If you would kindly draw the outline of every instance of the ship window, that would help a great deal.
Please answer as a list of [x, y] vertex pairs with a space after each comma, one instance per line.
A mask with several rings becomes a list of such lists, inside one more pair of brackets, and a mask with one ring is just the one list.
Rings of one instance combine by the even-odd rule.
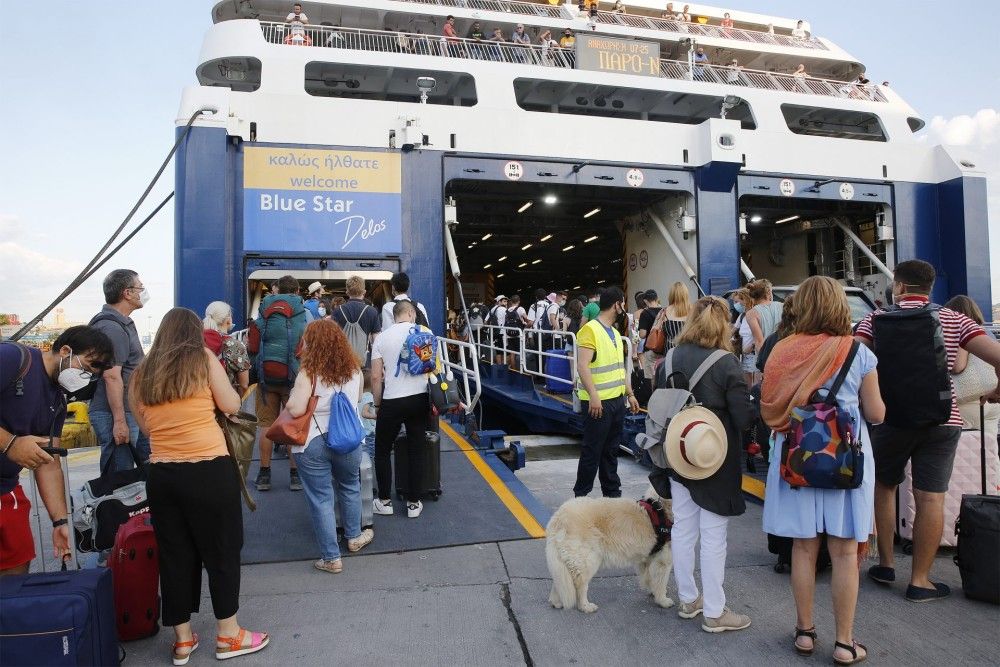
[[725, 105], [725, 118], [740, 121], [742, 129], [757, 129], [750, 105], [742, 98], [687, 93], [678, 91], [633, 88], [587, 83], [519, 78], [514, 81], [515, 94], [518, 105], [527, 111], [591, 116], [687, 124], [699, 124], [709, 119], [722, 117]]
[[921, 118], [915, 117], [907, 117], [907, 123], [912, 132], [915, 133], [922, 129], [925, 125], [925, 122]]
[[885, 142], [887, 138], [883, 125], [876, 114], [861, 111], [782, 104], [781, 109], [788, 128], [796, 134], [815, 136]]
[[230, 57], [208, 61], [197, 69], [197, 79], [202, 86], [226, 87], [238, 92], [254, 92], [261, 86], [261, 62], [258, 58], [244, 57]]
[[469, 107], [478, 103], [474, 77], [468, 73], [367, 65], [356, 65], [341, 63], [309, 62], [305, 70], [305, 91], [312, 96], [420, 103], [421, 91], [417, 84], [418, 79], [433, 79], [433, 88], [427, 91], [427, 104], [433, 104]]

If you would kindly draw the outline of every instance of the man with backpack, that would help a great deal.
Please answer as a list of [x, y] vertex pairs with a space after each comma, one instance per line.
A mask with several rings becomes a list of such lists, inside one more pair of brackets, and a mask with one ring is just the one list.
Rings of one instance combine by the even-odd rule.
[[625, 298], [621, 288], [611, 287], [602, 291], [599, 302], [600, 310], [598, 317], [581, 328], [577, 336], [578, 353], [577, 368], [579, 383], [578, 395], [584, 407], [583, 439], [574, 492], [575, 497], [586, 496], [593, 490], [595, 475], [599, 474], [602, 493], [604, 497], [621, 497], [621, 485], [617, 470], [617, 452], [624, 423], [626, 403], [633, 414], [638, 412], [640, 406], [626, 380], [622, 337], [614, 327], [615, 321], [625, 310]]
[[[505, 295], [501, 294], [495, 298], [495, 304], [488, 313], [484, 321], [484, 326], [497, 327], [504, 327], [506, 322], [508, 300]], [[505, 356], [503, 351], [506, 347], [506, 336], [501, 332], [494, 330], [492, 332], [492, 344], [495, 352], [493, 362], [495, 364], [501, 364], [505, 363]]]
[[115, 364], [114, 349], [111, 339], [94, 327], [74, 326], [61, 333], [48, 352], [13, 342], [0, 342], [0, 575], [26, 573], [36, 554], [29, 519], [32, 507], [19, 481], [22, 468], [34, 474], [39, 494], [53, 525], [52, 541], [58, 556], [68, 556], [70, 535], [61, 464], [41, 448], [58, 447], [66, 412], [65, 395], [79, 394]]
[[393, 311], [395, 303], [402, 301], [410, 302], [414, 304], [416, 311], [416, 323], [422, 326], [430, 328], [427, 312], [423, 305], [409, 297], [408, 292], [410, 285], [410, 280], [407, 274], [403, 272], [392, 274], [390, 281], [393, 299], [384, 305], [381, 312], [381, 330], [384, 331], [390, 328], [395, 322]]
[[417, 324], [417, 310], [412, 302], [403, 299], [393, 306], [393, 325], [384, 329], [376, 338], [372, 348], [371, 383], [376, 414], [375, 449], [376, 484], [380, 495], [372, 501], [374, 514], [392, 515], [392, 467], [390, 457], [401, 426], [406, 426], [406, 451], [396, 451], [398, 467], [400, 457], [407, 456], [407, 517], [417, 518], [423, 509], [420, 499], [423, 471], [422, 448], [426, 446], [425, 437], [429, 422], [428, 373], [433, 371], [436, 358], [436, 341], [429, 329]]
[[1000, 344], [988, 337], [980, 326], [964, 315], [929, 302], [929, 297], [936, 276], [933, 266], [921, 260], [907, 260], [895, 266], [892, 291], [894, 305], [869, 315], [857, 326], [856, 338], [874, 350], [878, 360], [879, 385], [886, 408], [885, 423], [872, 427], [871, 434], [876, 475], [875, 514], [880, 563], [869, 569], [869, 577], [880, 584], [895, 582], [893, 539], [896, 528], [896, 488], [904, 479], [906, 466], [909, 461], [916, 509], [913, 525], [913, 549], [912, 572], [905, 599], [919, 603], [949, 596], [949, 586], [928, 579], [942, 535], [944, 498], [949, 485], [962, 422], [950, 376], [960, 347], [996, 367], [1000, 379]]
[[350, 276], [346, 281], [346, 289], [348, 301], [334, 310], [332, 316], [334, 320], [344, 331], [362, 367], [368, 367], [368, 354], [371, 344], [381, 327], [381, 320], [375, 307], [371, 306], [364, 301], [366, 287], [364, 279], [359, 276]]
[[[257, 373], [256, 412], [260, 433], [260, 467], [255, 483], [258, 492], [271, 489], [271, 463], [273, 442], [263, 434], [277, 417], [288, 397], [299, 370], [298, 348], [309, 318], [299, 291], [298, 281], [291, 274], [278, 279], [278, 294], [266, 296], [261, 303], [260, 317], [252, 321], [248, 335], [248, 350]], [[302, 486], [293, 456], [289, 457], [290, 469], [290, 491], [301, 491]]]
[[[151, 452], [148, 437], [142, 433], [132, 413], [128, 399], [128, 387], [131, 374], [145, 356], [135, 324], [130, 316], [134, 311], [142, 308], [149, 300], [149, 293], [136, 272], [128, 269], [117, 269], [107, 275], [102, 284], [106, 304], [88, 323], [110, 338], [114, 347], [114, 366], [102, 375], [89, 406], [89, 417], [101, 450], [100, 470], [112, 472], [129, 469], [148, 460]], [[133, 461], [132, 448], [141, 460]]]

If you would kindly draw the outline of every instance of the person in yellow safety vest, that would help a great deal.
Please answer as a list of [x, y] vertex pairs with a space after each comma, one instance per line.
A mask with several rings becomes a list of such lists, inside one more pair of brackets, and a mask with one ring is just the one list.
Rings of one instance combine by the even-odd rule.
[[638, 413], [639, 405], [628, 383], [623, 358], [623, 340], [613, 326], [625, 309], [625, 296], [619, 287], [610, 287], [601, 292], [599, 304], [600, 314], [582, 327], [577, 335], [578, 354], [577, 369], [581, 387], [578, 391], [580, 399], [588, 404], [584, 419], [583, 439], [574, 492], [576, 497], [586, 496], [593, 490], [595, 474], [599, 474], [602, 493], [605, 497], [621, 497], [621, 485], [617, 470], [617, 451], [624, 423], [626, 405], [633, 414]]

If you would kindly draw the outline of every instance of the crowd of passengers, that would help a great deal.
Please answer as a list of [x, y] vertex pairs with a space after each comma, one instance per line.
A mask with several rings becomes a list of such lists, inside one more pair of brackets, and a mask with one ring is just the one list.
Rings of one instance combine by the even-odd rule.
[[[502, 62], [518, 62], [571, 68], [575, 66], [575, 33], [570, 27], [554, 34], [550, 28], [525, 28], [525, 24], [518, 23], [509, 34], [501, 27], [486, 28], [478, 19], [474, 21], [464, 35], [459, 35], [454, 15], [448, 15], [439, 36], [431, 36], [418, 29], [413, 33], [398, 31], [393, 40], [385, 45], [397, 52], [421, 55], [436, 55]], [[733, 85], [751, 85], [743, 67], [735, 57], [713, 61], [700, 45], [693, 56], [693, 68], [684, 75], [694, 80], [723, 82]], [[310, 20], [297, 2], [286, 18], [289, 29], [283, 40], [285, 44], [311, 46], [316, 42], [306, 30]], [[671, 29], [685, 33], [687, 24], [702, 24], [691, 14], [689, 4], [678, 12], [671, 1], [661, 14], [661, 19], [670, 22]], [[875, 89], [863, 74], [859, 74], [856, 80], [843, 84], [839, 90], [842, 95], [859, 99], [875, 99]], [[791, 92], [815, 92], [805, 80], [809, 77], [804, 63], [800, 63], [785, 86]], [[334, 25], [321, 34], [323, 45], [331, 47], [346, 46], [350, 37]], [[596, 31], [600, 3], [595, 0], [581, 0], [578, 6], [581, 15], [589, 17], [588, 28]], [[791, 38], [804, 44], [813, 44], [812, 39], [800, 19], [791, 33]], [[720, 24], [717, 36], [730, 37], [735, 24], [727, 11]], [[628, 10], [620, 0], [614, 3], [609, 13], [624, 14]], [[719, 68], [720, 74], [712, 76], [707, 67]], [[767, 33], [774, 35], [774, 27], [771, 23]]]

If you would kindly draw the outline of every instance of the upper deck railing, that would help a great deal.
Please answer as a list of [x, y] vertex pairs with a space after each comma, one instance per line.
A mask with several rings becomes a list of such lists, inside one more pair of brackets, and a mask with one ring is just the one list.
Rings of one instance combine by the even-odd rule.
[[657, 30], [692, 36], [702, 36], [725, 39], [732, 39], [757, 44], [767, 44], [790, 47], [829, 50], [826, 45], [812, 38], [801, 39], [790, 36], [773, 34], [769, 32], [748, 30], [737, 28], [725, 28], [720, 26], [693, 22], [686, 22], [626, 13], [618, 13], [601, 11], [597, 13], [596, 21], [603, 24], [628, 26], [636, 28]]
[[[434, 35], [323, 26], [298, 27], [294, 32], [289, 24], [261, 21], [264, 38], [270, 43], [418, 55], [575, 69], [575, 53], [572, 48], [450, 38]], [[770, 72], [705, 64], [690, 65], [687, 61], [660, 59], [660, 75], [667, 79], [696, 81], [796, 93], [881, 102], [888, 101], [877, 86]]]
[[[702, 36], [742, 41], [754, 44], [766, 44], [798, 48], [830, 50], [825, 44], [812, 38], [800, 39], [791, 36], [738, 28], [725, 28], [715, 25], [679, 21], [636, 14], [599, 11], [596, 17], [597, 23], [668, 32], [690, 36]], [[555, 6], [504, 0], [396, 0], [402, 2], [472, 9], [547, 18], [572, 19], [576, 17], [562, 5]]]
[[504, 13], [522, 14], [527, 16], [568, 19], [573, 18], [563, 5], [548, 5], [512, 0], [398, 0], [396, 1], [442, 6], [463, 9], [471, 9]]

